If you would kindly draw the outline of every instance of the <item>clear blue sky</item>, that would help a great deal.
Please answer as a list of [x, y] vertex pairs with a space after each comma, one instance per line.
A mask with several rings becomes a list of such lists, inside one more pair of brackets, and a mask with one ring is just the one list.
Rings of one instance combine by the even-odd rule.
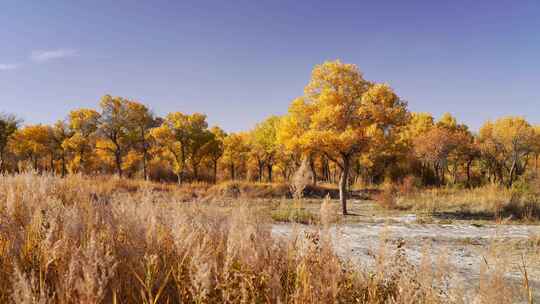
[[540, 123], [540, 1], [436, 1], [432, 0], [420, 1], [278, 1], [118, 1], [6, 1], [0, 4], [0, 111], [14, 113], [30, 123], [40, 122], [49, 123], [66, 116], [69, 110], [78, 107], [96, 107], [100, 97], [106, 93], [132, 98], [148, 104], [159, 115], [174, 111], [207, 113], [211, 124], [218, 124], [230, 131], [247, 129], [270, 114], [284, 114], [291, 99], [302, 94], [313, 66], [324, 61], [339, 58], [345, 62], [358, 64], [367, 79], [389, 83], [409, 104], [411, 110], [432, 112], [436, 116], [448, 111], [477, 130], [484, 120], [504, 115], [525, 115], [532, 123]]

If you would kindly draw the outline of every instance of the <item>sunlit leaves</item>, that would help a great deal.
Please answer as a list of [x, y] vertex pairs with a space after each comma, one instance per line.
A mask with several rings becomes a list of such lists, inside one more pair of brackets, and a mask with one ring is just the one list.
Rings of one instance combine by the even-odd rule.
[[[501, 181], [506, 177], [506, 183], [511, 186], [516, 176], [521, 174], [526, 164], [528, 155], [533, 152], [537, 138], [537, 134], [532, 126], [523, 117], [504, 117], [493, 122], [489, 121], [484, 124], [480, 130], [479, 135], [480, 146], [483, 154], [490, 162], [491, 169], [495, 171]], [[506, 172], [504, 177], [501, 172]]]

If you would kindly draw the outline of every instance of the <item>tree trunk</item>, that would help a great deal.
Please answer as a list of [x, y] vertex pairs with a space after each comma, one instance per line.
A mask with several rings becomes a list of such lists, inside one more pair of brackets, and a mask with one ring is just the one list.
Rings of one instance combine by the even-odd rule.
[[84, 172], [84, 161], [85, 163], [84, 154], [84, 147], [82, 147], [79, 152], [79, 165], [78, 172]]
[[177, 181], [178, 185], [181, 185], [182, 183], [182, 172], [177, 172]]
[[61, 167], [62, 165], [61, 172], [61, 176], [64, 177], [65, 177], [66, 173], [66, 162], [65, 155], [66, 154], [62, 153], [61, 160]]
[[199, 164], [195, 164], [197, 165], [193, 165], [193, 171], [195, 180], [198, 181], [199, 179], [199, 174], [198, 170]]
[[273, 167], [271, 163], [269, 163], [268, 165], [267, 163], [267, 167], [268, 181], [270, 183], [272, 183], [272, 177]]
[[511, 187], [513, 183], [514, 175], [516, 169], [516, 165], [517, 165], [516, 161], [514, 160], [511, 167], [509, 175], [508, 186], [509, 187]]
[[234, 164], [232, 163], [230, 164], [230, 168], [231, 180], [233, 180], [234, 182], [235, 178], [235, 171]]
[[54, 156], [51, 152], [50, 159], [50, 163], [49, 163], [51, 175], [52, 174], [54, 175], [56, 173], [54, 169]]
[[143, 153], [143, 175], [145, 180], [148, 181], [149, 179], [148, 173], [147, 170], [147, 153], [146, 148]]
[[[538, 175], [538, 162], [539, 154], [537, 154], [539, 153], [535, 154], [535, 175]], [[1, 170], [1, 166], [0, 168]]]
[[467, 175], [467, 181], [466, 183], [468, 188], [470, 188], [470, 184], [471, 176], [470, 172], [471, 170], [472, 160], [469, 160], [467, 163], [466, 173]]
[[360, 182], [359, 181], [361, 177], [361, 168], [360, 163], [361, 162], [357, 161], [355, 163], [355, 176], [354, 183]]
[[458, 180], [458, 165], [457, 160], [454, 164], [453, 169], [452, 176], [453, 174], [453, 183], [454, 185], [457, 184]]
[[434, 166], [435, 181], [437, 186], [440, 186], [441, 185], [439, 175], [439, 167], [438, 163], [435, 163]]
[[214, 184], [217, 184], [217, 171], [218, 161], [216, 160], [214, 160], [213, 173], [213, 180]]
[[117, 169], [117, 173], [119, 177], [122, 177], [122, 169], [121, 164], [122, 166], [122, 161], [121, 156], [119, 151], [115, 152], [115, 161]]
[[317, 175], [315, 165], [313, 158], [314, 157], [310, 155], [309, 159], [309, 163], [312, 174], [312, 184], [315, 186], [317, 183]]
[[347, 207], [347, 192], [349, 169], [350, 156], [348, 155], [344, 155], [343, 158], [343, 163], [341, 175], [339, 183], [339, 191], [340, 203], [341, 201], [343, 215], [347, 215], [348, 214]]
[[322, 163], [323, 171], [323, 175], [322, 179], [327, 182], [331, 181], [330, 180], [330, 175], [329, 170], [330, 172], [328, 161], [326, 157], [324, 157]]
[[264, 163], [262, 161], [258, 161], [258, 182], [261, 183], [263, 179], [263, 171]]
[[442, 165], [440, 169], [441, 169], [440, 175], [441, 181], [441, 185], [445, 185], [446, 183], [445, 172], [446, 174], [446, 165]]
[[33, 167], [36, 172], [40, 171], [38, 169], [38, 158], [34, 156], [33, 159]]
[[148, 173], [147, 170], [148, 150], [148, 144], [145, 135], [146, 128], [144, 126], [140, 126], [140, 135], [142, 140], [143, 156], [143, 175], [145, 180], [148, 181], [149, 179]]

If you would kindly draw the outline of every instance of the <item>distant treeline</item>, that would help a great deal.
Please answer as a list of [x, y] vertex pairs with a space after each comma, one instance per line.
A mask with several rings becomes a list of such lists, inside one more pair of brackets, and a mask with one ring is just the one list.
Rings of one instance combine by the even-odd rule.
[[339, 184], [344, 204], [347, 186], [354, 182], [379, 183], [388, 180], [397, 181], [412, 175], [421, 185], [436, 185], [457, 184], [469, 187], [495, 182], [510, 186], [527, 171], [536, 173], [540, 151], [540, 126], [533, 126], [521, 117], [504, 117], [494, 121], [487, 121], [476, 134], [448, 113], [436, 121], [430, 113], [409, 113], [406, 103], [387, 85], [367, 81], [355, 65], [332, 61], [315, 66], [303, 96], [293, 100], [286, 115], [269, 117], [249, 131], [228, 134], [217, 126], [209, 127], [204, 114], [173, 112], [163, 117], [155, 116], [148, 106], [136, 101], [107, 95], [100, 100], [99, 109], [75, 109], [53, 125], [36, 124], [23, 126], [16, 116], [5, 114], [0, 116], [0, 171], [5, 172], [16, 172], [29, 169], [63, 175], [78, 173], [91, 174], [116, 174], [127, 177], [137, 177], [165, 181], [203, 181], [212, 182], [228, 179], [244, 179], [258, 181], [288, 181], [303, 161], [307, 162], [312, 172], [314, 183], [321, 181]]

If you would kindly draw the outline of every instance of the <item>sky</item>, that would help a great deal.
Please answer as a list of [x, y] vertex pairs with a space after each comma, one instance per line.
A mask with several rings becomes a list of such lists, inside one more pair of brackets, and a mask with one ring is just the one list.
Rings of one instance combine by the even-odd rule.
[[453, 1], [383, 1], [316, 1], [247, 0], [243, 1], [134, 1], [52, 1], [33, 1], [5, 0], [0, 3], [0, 111], [15, 114], [28, 123], [49, 123], [65, 118], [70, 110], [82, 107], [97, 108], [100, 97], [107, 94], [129, 98], [145, 103], [159, 116], [172, 111], [206, 113], [210, 124], [218, 124], [228, 131], [248, 130], [267, 116], [285, 114], [291, 100], [302, 94], [313, 67], [325, 61], [338, 59], [358, 65], [367, 80], [388, 83], [409, 105], [411, 111], [430, 112], [437, 117], [448, 111], [476, 131], [485, 120], [507, 115], [523, 115], [532, 123], [540, 123], [540, 1], [457, 0]]

